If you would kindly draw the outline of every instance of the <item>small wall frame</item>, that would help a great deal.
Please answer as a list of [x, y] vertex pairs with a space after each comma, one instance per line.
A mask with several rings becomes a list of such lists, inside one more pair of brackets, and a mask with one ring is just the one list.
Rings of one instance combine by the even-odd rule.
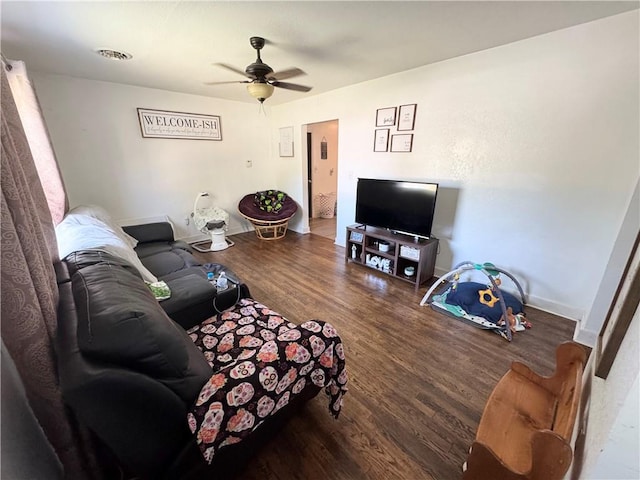
[[376, 127], [390, 127], [396, 125], [396, 115], [397, 107], [389, 107], [387, 108], [378, 109], [376, 115]]
[[417, 104], [410, 104], [406, 105], [401, 105], [399, 108], [398, 118], [398, 122], [397, 131], [410, 131], [414, 129], [415, 123], [415, 119]]
[[294, 157], [293, 127], [283, 127], [279, 129], [279, 157]]
[[390, 152], [411, 152], [412, 150], [413, 134], [396, 134], [391, 136], [391, 145]]
[[373, 152], [388, 152], [389, 134], [389, 129], [375, 129], [374, 147]]

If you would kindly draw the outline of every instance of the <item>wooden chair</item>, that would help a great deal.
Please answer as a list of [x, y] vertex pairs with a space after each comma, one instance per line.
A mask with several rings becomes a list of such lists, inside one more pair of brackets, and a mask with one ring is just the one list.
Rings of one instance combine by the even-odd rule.
[[572, 461], [571, 439], [580, 403], [583, 370], [586, 360], [586, 353], [582, 346], [573, 342], [565, 342], [558, 347], [556, 353], [556, 371], [552, 377], [542, 377], [520, 362], [514, 362], [509, 370], [496, 385], [487, 402], [477, 432], [476, 437], [464, 467], [463, 480], [562, 480]]

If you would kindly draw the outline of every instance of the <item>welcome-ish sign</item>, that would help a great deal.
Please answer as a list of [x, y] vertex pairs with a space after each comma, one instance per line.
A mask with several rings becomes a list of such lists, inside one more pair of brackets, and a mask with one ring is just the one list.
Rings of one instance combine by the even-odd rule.
[[166, 111], [138, 108], [138, 114], [142, 136], [146, 138], [166, 138], [187, 139], [222, 140], [220, 117], [218, 116]]

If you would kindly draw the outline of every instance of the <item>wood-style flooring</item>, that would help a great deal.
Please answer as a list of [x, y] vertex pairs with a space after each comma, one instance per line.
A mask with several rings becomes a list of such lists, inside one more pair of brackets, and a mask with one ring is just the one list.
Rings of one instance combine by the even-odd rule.
[[336, 236], [336, 218], [319, 218], [309, 218], [309, 226], [312, 234], [322, 236], [331, 240], [335, 242]]
[[412, 285], [359, 265], [344, 262], [344, 248], [319, 235], [303, 235], [289, 231], [283, 240], [261, 241], [251, 232], [232, 236], [235, 246], [224, 251], [197, 255], [205, 262], [222, 263], [235, 272], [250, 288], [253, 297], [298, 324], [313, 318], [333, 323], [343, 339], [350, 379], [342, 413], [336, 421], [328, 412], [328, 397], [322, 392], [302, 409], [273, 440], [258, 452], [239, 477], [246, 480], [336, 479], [407, 480], [432, 479], [446, 480], [460, 478], [461, 468], [473, 439], [488, 395], [513, 360], [523, 361], [542, 374], [551, 374], [555, 360], [554, 351], [558, 344], [572, 338], [574, 322], [531, 308], [526, 310], [533, 329], [516, 334], [511, 344], [496, 334], [478, 329], [418, 305], [428, 286], [415, 293]]

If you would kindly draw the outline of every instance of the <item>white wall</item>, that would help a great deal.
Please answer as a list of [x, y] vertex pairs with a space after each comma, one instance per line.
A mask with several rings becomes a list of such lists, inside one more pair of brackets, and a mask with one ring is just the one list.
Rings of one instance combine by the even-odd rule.
[[[192, 210], [196, 194], [202, 191], [211, 192], [216, 204], [231, 214], [229, 233], [250, 230], [250, 225], [237, 212], [237, 203], [245, 194], [272, 187], [276, 180], [270, 161], [272, 154], [269, 150], [269, 117], [259, 113], [258, 105], [249, 104], [151, 89], [63, 76], [31, 73], [67, 188], [71, 206], [89, 203], [102, 205], [117, 219], [145, 218], [168, 215], [175, 225], [178, 237], [188, 237], [200, 234], [191, 223], [187, 228], [184, 221]], [[137, 107], [184, 112], [217, 115], [221, 117], [222, 141], [141, 138]], [[252, 168], [246, 167], [246, 160], [252, 160]]]
[[[282, 105], [273, 108], [272, 143], [277, 145], [277, 128], [293, 125], [298, 144], [303, 142], [301, 125], [338, 117], [339, 121], [338, 232], [354, 221], [356, 180], [359, 176], [437, 181], [441, 184], [433, 233], [442, 240], [436, 268], [443, 273], [459, 261], [492, 262], [520, 278], [532, 304], [578, 320], [592, 304], [639, 173], [639, 32], [637, 11], [608, 18]], [[376, 109], [417, 102], [413, 153], [372, 153]], [[302, 173], [306, 159], [296, 154], [297, 164], [280, 169], [279, 179], [294, 196], [303, 194]]]
[[636, 185], [614, 245], [603, 277], [590, 309], [584, 320], [580, 324], [575, 336], [576, 340], [591, 347], [595, 346], [598, 335], [606, 317], [611, 303], [621, 279], [634, 243], [640, 229], [640, 180]]

